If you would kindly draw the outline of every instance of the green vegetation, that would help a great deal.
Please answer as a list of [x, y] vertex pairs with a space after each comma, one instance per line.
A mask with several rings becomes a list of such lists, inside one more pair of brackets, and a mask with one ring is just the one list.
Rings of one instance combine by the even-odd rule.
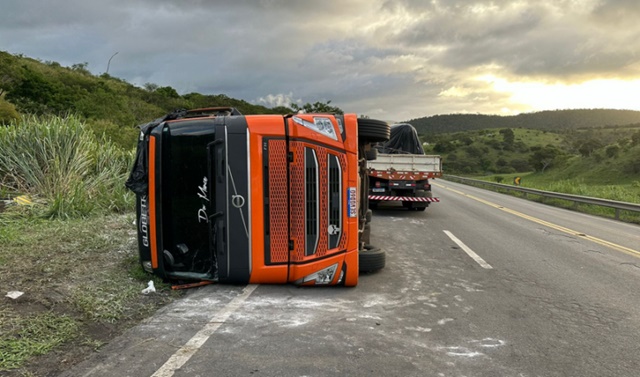
[[[82, 352], [90, 352], [129, 326], [146, 317], [161, 305], [166, 304], [174, 296], [168, 286], [154, 278], [158, 293], [147, 295], [140, 294], [151, 278], [143, 272], [137, 261], [137, 247], [132, 214], [117, 214], [80, 219], [48, 220], [26, 216], [22, 207], [16, 205], [7, 208], [0, 218], [0, 283], [5, 291], [23, 291], [24, 295], [14, 300], [5, 297], [0, 303], [0, 374], [14, 370], [16, 376], [29, 371], [36, 375], [49, 375], [54, 371], [61, 372], [66, 366], [59, 361], [62, 357], [73, 363], [82, 358]], [[67, 344], [73, 344], [73, 350], [62, 353]], [[51, 350], [58, 350], [53, 355], [47, 356]]]
[[615, 128], [571, 130], [560, 132], [524, 129], [489, 129], [485, 130], [433, 135], [427, 138], [423, 136], [429, 143], [425, 148], [425, 152], [443, 155], [445, 173], [451, 174], [475, 175], [524, 173], [534, 171], [542, 174], [553, 171], [551, 175], [562, 174], [568, 179], [583, 176], [594, 180], [598, 179], [604, 183], [613, 184], [628, 180], [639, 180], [640, 164], [638, 157], [640, 142], [640, 125]]
[[[133, 194], [125, 190], [124, 183], [134, 157], [134, 149], [139, 132], [135, 125], [147, 122], [179, 108], [234, 107], [244, 114], [269, 113], [285, 114], [297, 111], [343, 113], [330, 102], [267, 108], [223, 95], [179, 94], [174, 88], [150, 83], [137, 87], [107, 74], [93, 76], [84, 62], [65, 67], [55, 62], [44, 62], [0, 51], [0, 246], [0, 284], [8, 291], [23, 291], [24, 295], [14, 300], [8, 298], [0, 302], [0, 373], [19, 375], [49, 375], [65, 368], [62, 358], [72, 364], [174, 297], [166, 285], [154, 279], [158, 294], [146, 296], [139, 294], [150, 278], [138, 264], [133, 211]], [[410, 121], [429, 143], [425, 152], [443, 154], [445, 173], [474, 176], [510, 183], [516, 174], [523, 177], [523, 186], [636, 202], [640, 201], [640, 112], [617, 110], [566, 110], [505, 117], [461, 114], [437, 116]], [[20, 206], [6, 199], [26, 194], [34, 204]]]
[[[31, 357], [45, 354], [57, 346], [74, 338], [78, 332], [78, 325], [73, 319], [66, 315], [59, 315], [49, 312], [16, 319], [14, 324], [19, 330], [14, 337], [0, 337], [0, 370], [4, 370], [19, 368], [25, 361]], [[10, 321], [10, 318], [4, 318], [3, 313], [0, 313], [0, 318], [6, 321]]]
[[[25, 292], [20, 298], [0, 300], [0, 375], [52, 375], [62, 371], [174, 297], [167, 285], [144, 272], [138, 262], [136, 232], [133, 223], [134, 195], [123, 187], [134, 157], [139, 130], [135, 125], [147, 122], [179, 108], [234, 107], [244, 114], [265, 113], [287, 114], [297, 111], [343, 113], [339, 108], [323, 102], [287, 107], [267, 108], [223, 95], [179, 94], [174, 88], [148, 83], [140, 88], [106, 74], [94, 77], [83, 62], [66, 68], [55, 62], [44, 62], [0, 51], [0, 246], [0, 284], [7, 290]], [[147, 295], [140, 294], [150, 279], [154, 280], [158, 293]], [[9, 199], [25, 195], [32, 204], [19, 206]]]
[[415, 127], [419, 134], [431, 135], [435, 134], [472, 131], [495, 128], [519, 128], [555, 131], [596, 128], [616, 128], [628, 125], [640, 125], [640, 111], [604, 109], [577, 109], [573, 110], [563, 110], [545, 111], [508, 116], [473, 114], [456, 114], [438, 115], [406, 121]]
[[[640, 180], [622, 182], [618, 184], [605, 184], [599, 179], [591, 180], [585, 176], [573, 179], [567, 179], [563, 177], [560, 171], [555, 171], [554, 174], [526, 173], [518, 175], [521, 179], [521, 187], [531, 188], [540, 190], [613, 200], [623, 202], [640, 203]], [[640, 213], [620, 210], [617, 214], [615, 209], [601, 206], [583, 204], [557, 199], [552, 199], [530, 194], [525, 195], [518, 192], [496, 189], [513, 195], [560, 207], [600, 216], [619, 219], [627, 222], [640, 223]], [[477, 179], [505, 184], [512, 184], [514, 180], [514, 175], [497, 174], [489, 176], [478, 177]]]
[[97, 211], [125, 211], [133, 206], [133, 194], [125, 190], [122, 183], [128, 173], [133, 154], [116, 147], [108, 140], [95, 137], [77, 116], [69, 116], [62, 118], [54, 116], [25, 116], [21, 121], [12, 123], [9, 127], [0, 127], [0, 180], [5, 188], [13, 192], [31, 195], [40, 205], [35, 208], [42, 209], [46, 217], [70, 217], [85, 216]]
[[[98, 133], [104, 132], [107, 138], [116, 140], [117, 144], [127, 146], [135, 144], [137, 133], [135, 126], [159, 117], [176, 109], [185, 108], [189, 109], [219, 106], [229, 106], [234, 107], [244, 114], [293, 113], [293, 109], [285, 107], [269, 108], [229, 97], [223, 94], [209, 95], [190, 93], [180, 96], [173, 87], [147, 83], [141, 88], [130, 84], [123, 80], [109, 75], [93, 76], [89, 71], [86, 63], [75, 64], [70, 67], [64, 67], [56, 62], [43, 62], [22, 56], [0, 51], [0, 124], [7, 124], [19, 118], [20, 114], [49, 115], [64, 115], [71, 112], [83, 119]], [[330, 109], [329, 102], [323, 106]]]
[[[435, 142], [427, 146], [427, 153], [440, 153], [443, 157], [445, 174], [468, 176], [495, 182], [512, 184], [515, 176], [522, 177], [522, 187], [636, 203], [640, 203], [640, 126], [626, 126], [569, 130], [558, 132], [523, 129], [493, 129], [447, 134], [432, 135]], [[598, 215], [613, 217], [616, 210], [595, 206], [577, 205], [557, 200], [546, 200], [546, 203], [574, 209]], [[624, 221], [640, 222], [640, 215], [633, 213], [621, 214]]]

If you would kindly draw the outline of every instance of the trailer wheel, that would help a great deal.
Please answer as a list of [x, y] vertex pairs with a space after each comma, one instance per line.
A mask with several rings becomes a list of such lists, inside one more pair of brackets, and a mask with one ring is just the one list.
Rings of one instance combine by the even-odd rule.
[[386, 253], [379, 248], [371, 245], [365, 245], [364, 248], [359, 251], [359, 272], [364, 273], [376, 271], [381, 269], [385, 267], [386, 261]]
[[381, 142], [389, 140], [390, 136], [390, 126], [385, 122], [379, 120], [364, 118], [357, 118], [358, 127], [359, 141], [366, 143], [374, 143]]

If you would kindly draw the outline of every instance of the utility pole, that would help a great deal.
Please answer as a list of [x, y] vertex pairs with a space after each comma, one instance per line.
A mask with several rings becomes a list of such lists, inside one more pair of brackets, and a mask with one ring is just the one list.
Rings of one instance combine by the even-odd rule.
[[108, 74], [110, 66], [110, 65], [112, 58], [116, 56], [119, 52], [115, 52], [110, 58], [108, 61], [107, 69], [106, 70], [106, 74]]

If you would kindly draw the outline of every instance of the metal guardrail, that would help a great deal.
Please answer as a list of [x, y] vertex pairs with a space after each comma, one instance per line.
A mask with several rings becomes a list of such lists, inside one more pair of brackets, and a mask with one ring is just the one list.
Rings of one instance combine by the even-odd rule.
[[580, 203], [615, 208], [615, 218], [619, 220], [620, 209], [621, 210], [636, 212], [640, 212], [640, 204], [597, 198], [575, 195], [554, 192], [527, 188], [490, 182], [479, 180], [460, 177], [449, 175], [443, 175], [443, 178], [449, 180], [465, 184], [469, 184], [489, 186], [509, 191], [521, 192], [525, 194], [529, 194], [538, 195], [544, 197], [560, 199]]

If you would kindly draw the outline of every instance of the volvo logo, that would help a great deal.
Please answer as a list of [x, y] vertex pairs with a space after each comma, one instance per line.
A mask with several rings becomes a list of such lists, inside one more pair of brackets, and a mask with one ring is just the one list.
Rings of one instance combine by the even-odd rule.
[[241, 195], [232, 195], [232, 199], [231, 201], [232, 205], [236, 208], [242, 208], [245, 204], [245, 198]]

